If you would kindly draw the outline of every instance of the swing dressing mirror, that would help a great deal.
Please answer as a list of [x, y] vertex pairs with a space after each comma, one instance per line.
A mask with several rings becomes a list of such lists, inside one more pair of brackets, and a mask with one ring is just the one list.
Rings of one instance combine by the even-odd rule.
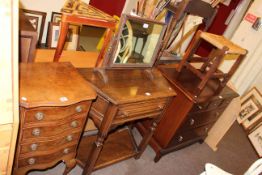
[[111, 43], [111, 51], [109, 50], [106, 58], [107, 62], [107, 66], [112, 67], [152, 67], [157, 57], [162, 38], [164, 32], [166, 27], [164, 23], [132, 16], [126, 15], [122, 15], [118, 31], [115, 37]]

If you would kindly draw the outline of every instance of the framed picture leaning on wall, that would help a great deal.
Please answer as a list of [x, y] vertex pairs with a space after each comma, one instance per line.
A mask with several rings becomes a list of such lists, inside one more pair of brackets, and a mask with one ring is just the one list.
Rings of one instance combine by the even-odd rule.
[[61, 21], [62, 15], [62, 13], [56, 12], [52, 12], [51, 17], [51, 22], [58, 23], [62, 22]]
[[[64, 49], [67, 50], [77, 50], [79, 41], [80, 26], [76, 25], [74, 25], [70, 24], [69, 27], [65, 44]], [[50, 22], [49, 25], [47, 39], [47, 47], [50, 48], [56, 48], [57, 46], [58, 41], [60, 32], [60, 27], [59, 23]]]
[[42, 44], [41, 43], [44, 29], [46, 17], [47, 13], [39, 11], [24, 9], [22, 9], [22, 10], [24, 14], [28, 19], [32, 25], [36, 30], [38, 34], [38, 38], [37, 36], [38, 41], [38, 45]]
[[241, 97], [241, 108], [237, 121], [243, 125], [245, 129], [249, 129], [255, 126], [262, 118], [262, 96], [260, 92], [259, 92], [257, 88], [253, 87], [250, 91], [248, 91], [245, 95]]
[[250, 141], [257, 152], [260, 158], [261, 156], [262, 158], [262, 125], [259, 126], [252, 132], [248, 135]]

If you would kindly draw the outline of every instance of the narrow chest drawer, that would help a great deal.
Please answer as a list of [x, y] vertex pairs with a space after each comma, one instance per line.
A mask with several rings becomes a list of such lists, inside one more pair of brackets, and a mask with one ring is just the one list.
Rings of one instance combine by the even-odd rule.
[[181, 128], [182, 130], [186, 130], [195, 128], [200, 126], [205, 125], [212, 122], [215, 122], [223, 112], [224, 110], [224, 108], [219, 108], [215, 110], [206, 111], [197, 113], [189, 114], [187, 118], [187, 119], [184, 124]]
[[75, 131], [81, 131], [85, 122], [85, 116], [77, 115], [79, 116], [74, 116], [68, 120], [64, 121], [54, 122], [52, 124], [44, 125], [30, 125], [29, 127], [25, 128], [22, 129], [23, 134], [22, 135], [22, 142], [23, 142], [29, 139], [37, 138], [42, 139], [42, 138], [49, 139], [51, 139], [47, 137], [61, 137], [62, 134], [63, 136], [65, 132], [70, 130]]
[[90, 105], [90, 102], [82, 102], [68, 106], [62, 107], [41, 107], [33, 108], [28, 110], [24, 110], [24, 123], [37, 123], [54, 121], [63, 119], [68, 117], [69, 116], [80, 113], [87, 113]]
[[78, 132], [74, 133], [70, 132], [62, 136], [58, 139], [52, 140], [43, 141], [39, 141], [36, 139], [34, 140], [30, 143], [24, 143], [20, 145], [20, 154], [29, 153], [40, 153], [46, 151], [53, 150], [51, 149], [56, 149], [61, 146], [63, 146], [66, 144], [77, 143], [81, 133], [82, 132]]
[[177, 145], [182, 144], [188, 142], [192, 142], [197, 141], [202, 138], [205, 138], [208, 134], [208, 132], [213, 125], [215, 123], [211, 123], [209, 124], [201, 127], [195, 128], [196, 129], [186, 131], [180, 130], [178, 132], [173, 139], [171, 143], [171, 145]]
[[116, 117], [117, 118], [129, 117], [131, 116], [148, 115], [156, 113], [160, 111], [162, 111], [166, 104], [167, 100], [166, 98], [159, 98], [161, 99], [157, 99], [140, 102], [125, 104], [119, 106], [119, 111]]
[[24, 167], [37, 165], [51, 163], [56, 163], [58, 159], [59, 160], [62, 159], [63, 156], [67, 156], [70, 155], [73, 157], [75, 156], [76, 152], [76, 145], [68, 147], [66, 147], [59, 150], [55, 152], [51, 152], [47, 154], [23, 158], [19, 158], [18, 163], [18, 168]]

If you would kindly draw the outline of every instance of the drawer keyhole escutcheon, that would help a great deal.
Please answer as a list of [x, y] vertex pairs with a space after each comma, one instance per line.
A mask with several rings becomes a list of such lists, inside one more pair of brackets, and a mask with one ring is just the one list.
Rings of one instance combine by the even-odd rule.
[[40, 134], [40, 129], [39, 128], [35, 128], [34, 130], [33, 128], [32, 135], [35, 136], [39, 136]]
[[36, 160], [35, 158], [29, 158], [28, 160], [28, 164], [31, 165], [35, 164]]
[[78, 127], [78, 122], [76, 121], [72, 121], [71, 123], [71, 127], [75, 128]]
[[44, 116], [44, 113], [42, 112], [38, 112], [35, 114], [35, 118], [39, 121], [43, 120]]
[[183, 136], [179, 136], [178, 141], [181, 142], [183, 141]]
[[69, 148], [65, 148], [63, 152], [64, 154], [68, 154], [69, 152]]
[[77, 113], [78, 111], [78, 113], [82, 112], [82, 107], [81, 106], [77, 106], [75, 109]]
[[206, 134], [207, 133], [209, 128], [206, 127], [205, 130]]
[[30, 145], [30, 147], [32, 151], [36, 151], [38, 147], [39, 146], [35, 143], [34, 143]]
[[72, 141], [73, 140], [73, 136], [72, 135], [68, 135], [66, 138], [67, 141]]
[[190, 125], [194, 125], [195, 121], [195, 120], [191, 118], [190, 121]]

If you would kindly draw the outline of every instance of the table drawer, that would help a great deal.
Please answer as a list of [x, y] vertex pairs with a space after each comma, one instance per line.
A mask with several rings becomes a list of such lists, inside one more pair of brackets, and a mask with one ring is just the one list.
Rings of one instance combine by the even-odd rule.
[[74, 131], [78, 131], [82, 130], [83, 126], [83, 125], [85, 122], [85, 117], [80, 115], [81, 116], [72, 116], [72, 118], [68, 118], [71, 120], [64, 121], [54, 122], [48, 125], [31, 125], [26, 128], [23, 128], [22, 141], [23, 142], [29, 139], [37, 138], [41, 139], [39, 138], [51, 139], [46, 137], [50, 137], [55, 136], [61, 137], [61, 135], [65, 134], [63, 133], [70, 130]]
[[60, 138], [55, 140], [39, 141], [32, 141], [32, 143], [21, 144], [20, 147], [20, 154], [28, 153], [33, 152], [38, 153], [42, 151], [46, 151], [48, 150], [55, 149], [58, 147], [62, 146], [66, 144], [75, 143], [73, 142], [78, 142], [78, 140], [80, 136], [81, 132], [77, 132], [75, 133], [69, 132], [64, 136], [58, 137]]
[[120, 105], [119, 108], [118, 115], [117, 113], [116, 119], [118, 118], [129, 117], [133, 116], [146, 115], [151, 113], [153, 114], [159, 111], [162, 111], [166, 104], [167, 100], [166, 98], [159, 98], [161, 99], [147, 100], [149, 101], [138, 102], [126, 104]]
[[73, 105], [62, 107], [39, 107], [28, 110], [25, 110], [24, 115], [25, 115], [24, 119], [24, 123], [37, 123], [54, 121], [63, 119], [68, 117], [69, 116], [79, 113], [87, 113], [89, 108], [90, 104], [89, 102], [81, 102]]
[[224, 108], [219, 108], [219, 109], [211, 111], [206, 111], [197, 113], [189, 114], [185, 122], [181, 128], [182, 130], [186, 130], [196, 128], [200, 126], [205, 125], [212, 122], [215, 122], [223, 112], [224, 110]]
[[42, 155], [40, 155], [23, 158], [24, 157], [20, 157], [18, 161], [18, 168], [29, 166], [39, 165], [40, 164], [44, 164], [52, 162], [57, 159], [61, 160], [63, 156], [67, 156], [71, 154], [73, 158], [75, 156], [76, 148], [77, 145], [72, 145], [74, 146], [66, 147], [55, 152], [51, 152], [51, 150], [48, 154]]

